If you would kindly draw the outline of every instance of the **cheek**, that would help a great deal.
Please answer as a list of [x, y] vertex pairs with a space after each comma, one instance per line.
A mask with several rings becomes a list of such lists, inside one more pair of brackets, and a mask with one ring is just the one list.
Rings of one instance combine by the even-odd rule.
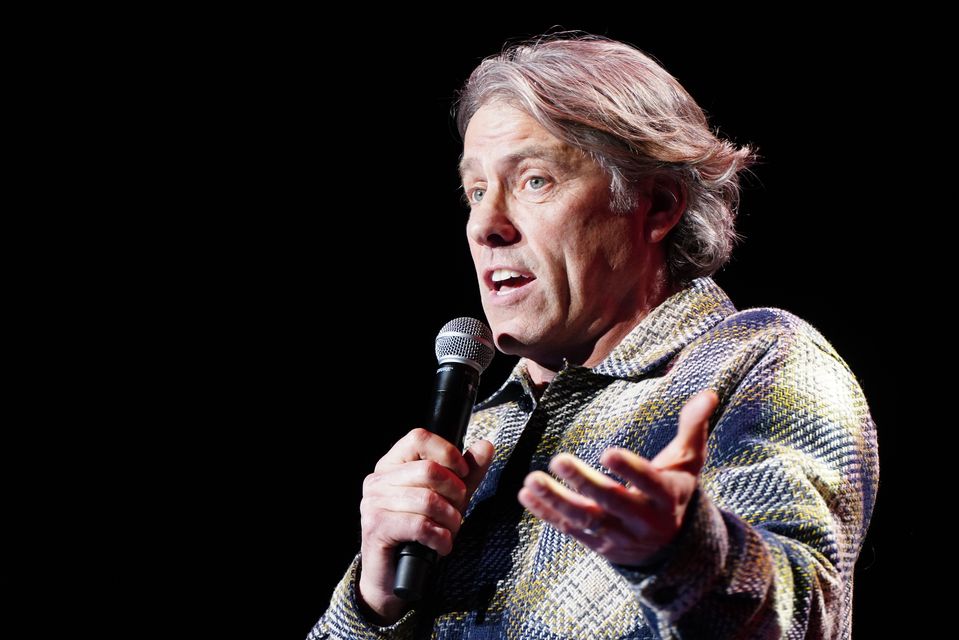
[[587, 225], [579, 224], [575, 227], [566, 229], [563, 235], [557, 239], [557, 245], [563, 247], [566, 261], [572, 269], [574, 264], [582, 267], [595, 266], [597, 262], [603, 262], [605, 256], [610, 250], [610, 234], [608, 229], [604, 229], [598, 225]]
[[610, 271], [621, 271], [625, 269], [631, 268], [632, 260], [636, 250], [624, 235], [604, 245], [605, 249], [605, 261]]
[[468, 246], [471, 258], [475, 267], [479, 264], [480, 248], [472, 242], [468, 242]]
[[632, 220], [624, 216], [610, 214], [597, 222], [588, 232], [589, 238], [588, 242], [598, 262], [602, 262], [597, 267], [610, 271], [617, 271], [628, 267], [637, 249], [633, 237], [636, 232]]
[[575, 239], [571, 236], [565, 243], [564, 266], [570, 288], [586, 297], [594, 297], [604, 291], [613, 294], [614, 290], [619, 289], [615, 285], [621, 275], [634, 269], [634, 248], [618, 224], [604, 229], [594, 228], [586, 229]]

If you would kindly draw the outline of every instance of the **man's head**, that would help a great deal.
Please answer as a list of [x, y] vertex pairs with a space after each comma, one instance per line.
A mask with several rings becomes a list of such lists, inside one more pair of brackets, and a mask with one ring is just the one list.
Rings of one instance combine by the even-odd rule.
[[618, 339], [666, 295], [694, 277], [712, 274], [728, 260], [735, 238], [734, 221], [738, 192], [737, 172], [752, 160], [751, 151], [718, 139], [709, 129], [703, 112], [676, 80], [647, 56], [621, 43], [595, 37], [545, 40], [515, 47], [480, 64], [465, 85], [459, 104], [458, 125], [465, 142], [461, 171], [471, 212], [468, 234], [486, 311], [501, 349], [550, 365], [563, 358], [587, 363], [605, 338]]

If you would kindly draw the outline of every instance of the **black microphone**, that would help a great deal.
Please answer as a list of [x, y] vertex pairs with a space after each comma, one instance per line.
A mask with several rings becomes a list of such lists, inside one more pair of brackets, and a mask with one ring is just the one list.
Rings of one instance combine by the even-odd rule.
[[[431, 404], [431, 414], [428, 427], [430, 431], [442, 437], [462, 451], [463, 438], [476, 397], [480, 376], [494, 358], [493, 334], [486, 324], [473, 318], [463, 317], [449, 321], [440, 331], [434, 344], [439, 365], [435, 376]], [[399, 547], [393, 594], [407, 601], [421, 600], [427, 575], [437, 556], [435, 551], [417, 542], [408, 542]]]

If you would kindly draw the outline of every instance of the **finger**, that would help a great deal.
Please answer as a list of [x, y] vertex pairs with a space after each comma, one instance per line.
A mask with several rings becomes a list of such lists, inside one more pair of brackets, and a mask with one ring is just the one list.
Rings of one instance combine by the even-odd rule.
[[528, 488], [525, 486], [520, 489], [518, 496], [519, 502], [537, 518], [549, 524], [564, 533], [570, 534], [575, 528], [560, 514], [551, 508], [549, 504]]
[[710, 417], [718, 405], [719, 399], [715, 391], [708, 389], [696, 394], [686, 402], [680, 412], [678, 432], [674, 438], [652, 461], [653, 465], [660, 469], [682, 470], [698, 475], [705, 461], [709, 421]]
[[449, 469], [462, 478], [469, 474], [469, 466], [457, 448], [446, 440], [422, 428], [418, 428], [411, 431], [394, 445], [391, 449], [376, 465], [376, 471], [380, 471], [388, 467], [418, 460], [431, 460]]
[[364, 480], [364, 496], [388, 495], [392, 496], [397, 495], [396, 487], [403, 491], [410, 487], [419, 487], [437, 492], [446, 499], [456, 508], [460, 510], [464, 509], [466, 504], [467, 488], [463, 481], [453, 472], [436, 462], [428, 460], [420, 460], [393, 467], [381, 472], [375, 472]]
[[571, 454], [561, 453], [554, 457], [549, 464], [550, 470], [563, 479], [574, 489], [579, 491], [580, 487], [588, 484], [598, 486], [609, 486], [617, 483], [612, 479], [586, 464]]
[[[580, 530], [589, 527], [604, 515], [602, 507], [594, 501], [565, 487], [542, 472], [532, 472], [524, 480], [524, 488], [529, 495], [524, 496], [530, 503], [537, 507], [538, 511], [531, 510], [536, 516], [549, 522], [564, 532], [568, 532], [561, 525]], [[522, 501], [524, 497], [521, 491], [521, 502], [529, 509], [531, 507]]]
[[424, 516], [455, 534], [459, 529], [462, 522], [462, 513], [445, 498], [437, 493], [427, 489], [406, 487], [401, 489], [397, 487], [395, 495], [379, 495], [364, 497], [361, 503], [361, 510], [368, 509], [373, 509]]
[[361, 502], [361, 524], [364, 534], [364, 544], [368, 542], [367, 537], [381, 541], [374, 547], [383, 548], [394, 547], [402, 542], [415, 541], [436, 551], [441, 555], [447, 555], [452, 549], [452, 532], [425, 516], [370, 508], [365, 508]]
[[618, 448], [610, 448], [605, 451], [600, 459], [601, 463], [626, 481], [634, 490], [642, 493], [646, 500], [660, 508], [671, 508], [672, 504], [671, 494], [659, 470], [651, 462], [629, 450]]
[[524, 486], [518, 494], [519, 501], [531, 514], [565, 534], [581, 539], [585, 542], [584, 526], [574, 524], [552, 508], [548, 503]]
[[[648, 497], [634, 491], [630, 491], [621, 484], [596, 470], [569, 454], [560, 454], [550, 463], [550, 468], [572, 488], [575, 492], [597, 504], [605, 511], [621, 518], [636, 517], [638, 512], [647, 510], [650, 501]], [[575, 505], [577, 501], [571, 501], [568, 496], [576, 494], [563, 488], [563, 491], [554, 488], [553, 493], [560, 498]], [[554, 483], [556, 487], [562, 487], [558, 483]]]
[[464, 483], [466, 487], [466, 499], [468, 500], [473, 494], [487, 472], [493, 460], [494, 454], [494, 447], [488, 440], [479, 440], [471, 445], [463, 456], [471, 470], [464, 479]]

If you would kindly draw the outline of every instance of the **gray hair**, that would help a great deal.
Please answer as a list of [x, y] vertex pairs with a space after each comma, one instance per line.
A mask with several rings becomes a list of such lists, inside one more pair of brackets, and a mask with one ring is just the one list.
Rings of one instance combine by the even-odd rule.
[[712, 275], [727, 262], [738, 238], [734, 226], [739, 199], [739, 172], [758, 158], [750, 146], [740, 148], [710, 131], [705, 114], [677, 80], [646, 54], [626, 44], [598, 36], [561, 34], [511, 46], [498, 55], [487, 58], [474, 70], [459, 95], [456, 118], [460, 136], [465, 136], [466, 126], [479, 108], [497, 100], [524, 111], [558, 139], [589, 154], [611, 177], [611, 208], [622, 214], [634, 209], [637, 199], [629, 186], [640, 177], [653, 174], [668, 175], [680, 185], [686, 196], [686, 210], [666, 240], [666, 264], [672, 284], [680, 284], [701, 276]]

